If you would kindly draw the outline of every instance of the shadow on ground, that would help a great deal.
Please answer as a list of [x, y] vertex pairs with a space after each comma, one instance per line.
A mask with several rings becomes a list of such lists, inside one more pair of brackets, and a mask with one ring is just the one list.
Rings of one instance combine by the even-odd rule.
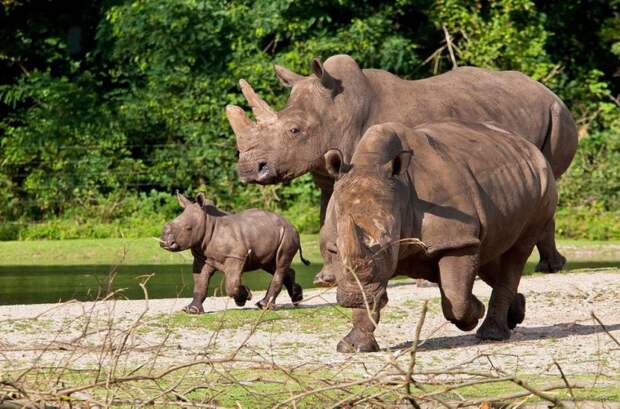
[[[589, 335], [597, 333], [605, 333], [605, 331], [599, 324], [585, 325], [572, 322], [570, 323], [563, 323], [546, 326], [529, 327], [525, 326], [519, 326], [514, 330], [510, 339], [505, 341], [483, 341], [477, 338], [473, 332], [461, 335], [436, 337], [424, 340], [418, 347], [418, 351], [433, 351], [458, 347], [464, 347], [494, 343], [508, 343], [513, 344], [519, 342], [546, 339], [556, 339], [577, 336]], [[387, 350], [399, 350], [408, 348], [413, 345], [413, 341], [407, 341], [387, 348]], [[607, 331], [613, 331], [620, 330], [620, 324], [606, 325]]]

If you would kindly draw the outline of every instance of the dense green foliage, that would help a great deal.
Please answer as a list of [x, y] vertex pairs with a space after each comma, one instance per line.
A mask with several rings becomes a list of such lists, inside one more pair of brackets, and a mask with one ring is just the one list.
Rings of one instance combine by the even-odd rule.
[[[177, 211], [171, 194], [177, 189], [189, 194], [202, 189], [222, 207], [230, 210], [256, 206], [280, 211], [306, 232], [318, 230], [318, 191], [307, 175], [286, 186], [261, 187], [239, 183], [235, 169], [235, 143], [222, 109], [227, 103], [244, 104], [236, 82], [244, 77], [271, 103], [280, 108], [289, 94], [273, 76], [273, 62], [307, 74], [310, 58], [349, 53], [364, 67], [381, 67], [413, 80], [451, 69], [453, 62], [445, 39], [449, 36], [456, 64], [519, 70], [546, 84], [563, 98], [575, 116], [582, 136], [577, 158], [561, 184], [561, 214], [577, 221], [589, 215], [620, 215], [620, 109], [616, 95], [620, 92], [620, 1], [445, 0], [335, 1], [105, 0], [66, 5], [20, 0], [2, 0], [0, 23], [0, 238], [60, 238], [152, 235]], [[568, 237], [586, 236], [596, 238], [620, 237], [619, 228], [602, 229], [565, 226], [561, 231]]]

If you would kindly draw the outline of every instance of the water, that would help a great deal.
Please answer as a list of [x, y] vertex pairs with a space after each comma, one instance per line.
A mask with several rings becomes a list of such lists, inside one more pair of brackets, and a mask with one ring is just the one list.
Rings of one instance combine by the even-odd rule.
[[[82, 300], [92, 300], [103, 294], [107, 294], [108, 289], [124, 289], [117, 298], [144, 299], [144, 293], [139, 283], [145, 280], [147, 276], [151, 276], [146, 285], [150, 299], [161, 298], [192, 297], [192, 282], [191, 265], [185, 264], [177, 265], [135, 265], [118, 267], [113, 281], [109, 284], [110, 273], [114, 268], [104, 265], [54, 266], [0, 266], [0, 305], [17, 304], [51, 303], [75, 299]], [[620, 268], [620, 260], [579, 260], [568, 263], [566, 270], [571, 271], [582, 269], [611, 268]], [[297, 273], [296, 281], [304, 288], [311, 288], [314, 275], [321, 269], [320, 263], [313, 263], [310, 267], [294, 262], [293, 267]], [[253, 290], [265, 290], [271, 279], [270, 275], [261, 271], [243, 273], [242, 282]], [[222, 277], [218, 271], [212, 279], [209, 288], [209, 294], [223, 294]], [[532, 273], [535, 263], [531, 261], [526, 267], [526, 274]], [[284, 302], [288, 297], [284, 290], [280, 296]]]

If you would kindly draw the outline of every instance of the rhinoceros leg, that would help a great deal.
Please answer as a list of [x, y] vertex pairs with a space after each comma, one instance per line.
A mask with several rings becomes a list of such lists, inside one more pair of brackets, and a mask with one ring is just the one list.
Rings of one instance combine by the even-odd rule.
[[566, 262], [566, 258], [557, 250], [555, 239], [555, 223], [553, 219], [547, 224], [542, 240], [536, 244], [536, 246], [540, 255], [540, 260], [535, 269], [536, 272], [553, 273], [560, 271], [564, 266]]
[[293, 303], [296, 304], [303, 298], [301, 286], [294, 282], [295, 272], [289, 267], [299, 248], [299, 240], [297, 232], [293, 230], [286, 230], [283, 236], [275, 257], [275, 267], [271, 266], [266, 271], [273, 272], [273, 276], [265, 297], [256, 304], [259, 308], [264, 309], [274, 305], [277, 297], [281, 291], [283, 285], [285, 285]]
[[337, 344], [337, 351], [343, 353], [366, 352], [374, 352], [379, 351], [379, 347], [374, 336], [375, 324], [378, 324], [380, 319], [380, 310], [370, 311], [364, 308], [354, 308], [352, 312], [352, 319], [353, 329]]
[[209, 281], [215, 270], [211, 266], [204, 264], [201, 268], [199, 273], [193, 273], [194, 288], [193, 289], [193, 298], [191, 303], [182, 309], [183, 311], [190, 314], [199, 314], [204, 312], [203, 303], [206, 298], [207, 294]]
[[288, 268], [277, 268], [274, 273], [266, 294], [263, 299], [262, 299], [256, 303], [257, 307], [264, 309], [271, 308], [275, 306], [275, 301], [281, 290], [284, 283], [285, 279], [288, 274]]
[[479, 256], [476, 250], [466, 249], [457, 251], [444, 255], [439, 262], [440, 288], [442, 296], [442, 308], [445, 318], [456, 325], [460, 330], [467, 331], [472, 330], [478, 323], [479, 319], [483, 317], [485, 309], [483, 304], [472, 294], [473, 284], [478, 271], [479, 263]]
[[295, 282], [295, 276], [296, 274], [294, 269], [290, 268], [289, 267], [289, 271], [284, 280], [284, 286], [285, 286], [293, 304], [298, 305], [303, 299], [303, 289], [299, 284]]
[[228, 296], [233, 298], [237, 306], [244, 306], [247, 301], [251, 300], [252, 294], [249, 288], [241, 284], [241, 276], [245, 262], [246, 261], [234, 258], [226, 259], [224, 270], [226, 289]]
[[523, 321], [525, 310], [525, 299], [522, 295], [517, 293], [519, 282], [526, 262], [533, 249], [533, 245], [517, 244], [501, 256], [501, 261], [495, 271], [484, 271], [481, 275], [484, 281], [492, 287], [492, 293], [489, 301], [488, 314], [476, 334], [477, 338], [492, 340], [504, 340], [510, 338], [512, 328], [519, 322]]

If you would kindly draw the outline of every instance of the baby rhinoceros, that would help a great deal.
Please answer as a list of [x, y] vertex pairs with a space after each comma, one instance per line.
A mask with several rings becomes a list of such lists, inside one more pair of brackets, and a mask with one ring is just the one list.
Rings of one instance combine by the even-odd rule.
[[222, 272], [225, 278], [227, 294], [234, 299], [237, 306], [243, 306], [251, 297], [251, 291], [241, 283], [241, 273], [262, 268], [273, 276], [265, 297], [256, 304], [261, 309], [270, 308], [284, 285], [294, 305], [298, 304], [303, 298], [302, 287], [295, 282], [295, 272], [291, 267], [291, 263], [298, 250], [303, 263], [309, 265], [308, 261], [303, 258], [298, 232], [288, 221], [277, 215], [257, 209], [249, 209], [237, 214], [228, 214], [217, 209], [212, 202], [206, 199], [203, 193], [197, 193], [195, 204], [177, 192], [177, 198], [184, 212], [164, 226], [160, 242], [162, 248], [175, 252], [191, 249], [193, 257], [193, 273], [194, 285], [192, 302], [184, 308], [185, 313], [198, 314], [204, 312], [203, 303], [207, 295], [208, 283], [215, 270]]

